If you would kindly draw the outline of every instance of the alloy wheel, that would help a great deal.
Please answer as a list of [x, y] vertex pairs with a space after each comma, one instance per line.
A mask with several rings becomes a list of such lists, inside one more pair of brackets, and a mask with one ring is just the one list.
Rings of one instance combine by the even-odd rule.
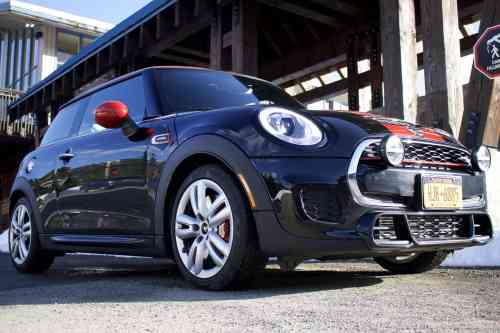
[[175, 226], [175, 238], [179, 256], [184, 266], [197, 278], [207, 279], [213, 277], [222, 270], [230, 255], [232, 246], [234, 229], [233, 224], [233, 214], [227, 197], [221, 187], [211, 180], [205, 179], [200, 179], [191, 184], [183, 193], [177, 208]]
[[12, 216], [9, 234], [9, 240], [11, 257], [17, 265], [22, 265], [26, 260], [30, 252], [32, 235], [32, 230], [31, 217], [28, 208], [24, 205], [20, 204], [15, 210]]

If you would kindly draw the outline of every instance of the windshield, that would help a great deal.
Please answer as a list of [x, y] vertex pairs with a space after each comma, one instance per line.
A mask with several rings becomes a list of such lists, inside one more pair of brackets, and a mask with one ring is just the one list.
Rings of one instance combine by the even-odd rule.
[[264, 81], [222, 72], [193, 69], [166, 69], [156, 71], [155, 78], [158, 91], [164, 106], [169, 108], [176, 113], [217, 109], [231, 107], [259, 105], [273, 105], [296, 109], [301, 109], [305, 107], [281, 89]]

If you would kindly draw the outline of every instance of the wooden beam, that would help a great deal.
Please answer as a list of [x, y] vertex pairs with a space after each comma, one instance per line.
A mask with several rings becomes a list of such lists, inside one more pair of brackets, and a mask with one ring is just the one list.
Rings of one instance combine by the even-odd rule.
[[165, 14], [163, 13], [159, 13], [161, 14], [156, 15], [155, 20], [156, 21], [155, 24], [156, 25], [155, 32], [155, 38], [156, 40], [160, 40], [162, 36], [163, 35], [167, 32], [168, 28], [168, 26], [166, 22]]
[[141, 25], [139, 29], [139, 38], [138, 45], [139, 49], [142, 49], [144, 46], [146, 37], [145, 34], [146, 33], [145, 30], [146, 29], [144, 25]]
[[[322, 75], [329, 73], [335, 70], [346, 66], [346, 55], [342, 53], [342, 55], [317, 63], [312, 66], [304, 68], [299, 71], [285, 76], [275, 80], [273, 82], [278, 85], [285, 85], [283, 86], [291, 85], [295, 81], [304, 81], [308, 77]], [[347, 78], [342, 75], [339, 70], [339, 72], [342, 78]]]
[[282, 57], [283, 56], [283, 52], [281, 48], [275, 40], [268, 29], [262, 29], [260, 32], [264, 37], [271, 48], [276, 54], [278, 57]]
[[177, 0], [176, 4], [175, 5], [175, 13], [174, 28], [178, 28], [187, 21], [191, 15], [194, 15], [194, 11], [189, 0]]
[[291, 25], [287, 22], [282, 22], [281, 25], [286, 33], [288, 37], [292, 43], [295, 49], [296, 48], [300, 47], [300, 42], [296, 35], [295, 34]]
[[370, 67], [371, 71], [375, 73], [371, 86], [372, 100], [372, 109], [374, 110], [383, 107], [383, 71], [381, 61], [380, 35], [377, 29], [373, 29], [369, 35], [370, 41]]
[[127, 58], [129, 54], [128, 55], [129, 49], [129, 40], [130, 38], [128, 33], [123, 39], [122, 48], [122, 58]]
[[261, 77], [279, 84], [290, 80], [290, 77], [296, 76], [301, 77], [305, 68], [309, 72], [313, 72], [327, 67], [327, 63], [332, 64], [332, 60], [344, 54], [344, 60], [348, 41], [347, 32], [343, 32], [315, 44], [315, 45], [302, 48], [289, 53], [286, 57], [277, 59], [262, 66], [260, 73]]
[[361, 9], [348, 2], [336, 0], [332, 1], [333, 0], [309, 0], [312, 2], [323, 6], [331, 10], [350, 16], [357, 17], [361, 11]]
[[267, 6], [274, 7], [284, 11], [292, 13], [321, 23], [330, 26], [334, 27], [338, 27], [342, 25], [336, 18], [332, 17], [311, 9], [307, 8], [307, 6], [301, 6], [288, 2], [284, 0], [258, 0]]
[[355, 111], [359, 110], [359, 97], [358, 64], [359, 56], [358, 58], [359, 43], [359, 36], [354, 36], [350, 38], [347, 55], [348, 83], [348, 99], [349, 109]]
[[232, 31], [225, 33], [222, 38], [222, 48], [224, 49], [232, 46], [233, 42], [233, 35]]
[[211, 22], [210, 49], [210, 68], [218, 70], [222, 69], [222, 51], [223, 47], [222, 24], [222, 7], [217, 4], [213, 18]]
[[383, 59], [384, 94], [385, 106], [384, 111], [387, 116], [404, 119], [413, 122], [416, 120], [417, 110], [417, 65], [415, 11], [413, 0], [379, 0], [381, 15], [381, 28]]
[[469, 35], [463, 24], [459, 24], [459, 27], [460, 31], [462, 34], [464, 38], [468, 37]]
[[208, 2], [205, 0], [194, 0], [194, 16], [197, 17], [199, 16], [201, 11], [203, 10], [202, 6]]
[[420, 123], [430, 126], [442, 128], [458, 136], [464, 108], [463, 94], [460, 68], [461, 62], [460, 41], [457, 0], [421, 0], [422, 32], [424, 47], [424, 65], [426, 92], [428, 103], [426, 110], [417, 116]]
[[146, 58], [155, 56], [161, 54], [165, 50], [170, 48], [194, 34], [199, 32], [204, 29], [209, 27], [213, 20], [213, 16], [211, 11], [204, 12], [204, 14], [197, 18], [193, 18], [184, 24], [180, 28], [172, 30], [163, 34], [162, 38], [148, 48], [144, 55]]
[[320, 41], [321, 39], [321, 38], [316, 28], [312, 26], [311, 22], [304, 18], [303, 23], [306, 29], [313, 37], [315, 41]]
[[205, 52], [200, 51], [193, 49], [188, 48], [179, 46], [175, 46], [175, 47], [170, 48], [170, 50], [187, 55], [193, 56], [209, 60], [210, 58], [210, 54]]
[[233, 2], [232, 35], [232, 67], [233, 71], [240, 73], [257, 76], [258, 74], [258, 30], [257, 7], [257, 0], [236, 0]]
[[162, 55], [157, 55], [156, 58], [159, 58], [164, 60], [171, 61], [182, 64], [197, 67], [202, 67], [206, 68], [209, 67], [209, 63], [181, 56], [170, 54], [160, 54]]
[[[473, 68], [468, 91], [465, 100], [465, 110], [462, 122], [460, 138], [468, 147], [473, 148], [481, 144], [485, 144], [498, 149], [500, 146], [500, 79], [491, 80]], [[489, 27], [496, 25], [500, 20], [500, 2], [497, 0], [485, 0], [481, 15], [481, 20], [480, 35]]]
[[[349, 87], [348, 79], [344, 79], [342, 80], [336, 81], [325, 85], [321, 87], [305, 92], [295, 96], [300, 102], [308, 104], [333, 96], [348, 93], [348, 85]], [[370, 71], [359, 74], [358, 78], [359, 88], [363, 88], [369, 86], [373, 79], [374, 73]]]

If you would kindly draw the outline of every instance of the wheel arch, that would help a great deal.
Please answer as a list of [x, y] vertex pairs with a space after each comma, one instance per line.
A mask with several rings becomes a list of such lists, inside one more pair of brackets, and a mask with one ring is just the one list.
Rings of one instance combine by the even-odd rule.
[[38, 230], [43, 230], [41, 223], [41, 217], [38, 209], [36, 203], [35, 194], [30, 185], [27, 179], [18, 176], [15, 180], [10, 192], [9, 201], [9, 219], [17, 202], [22, 198], [26, 198], [30, 204], [33, 212], [33, 216], [36, 226]]
[[[168, 159], [162, 169], [155, 205], [155, 235], [163, 239], [163, 245], [167, 254], [171, 254], [169, 228], [171, 210], [178, 190], [185, 178], [194, 170], [202, 165], [213, 164], [220, 166], [232, 176], [245, 199], [245, 204], [253, 211], [272, 209], [270, 198], [262, 179], [248, 157], [234, 144], [228, 140], [216, 135], [200, 135], [185, 141]], [[250, 191], [252, 200], [250, 199], [248, 191]], [[242, 176], [246, 184], [242, 183]]]

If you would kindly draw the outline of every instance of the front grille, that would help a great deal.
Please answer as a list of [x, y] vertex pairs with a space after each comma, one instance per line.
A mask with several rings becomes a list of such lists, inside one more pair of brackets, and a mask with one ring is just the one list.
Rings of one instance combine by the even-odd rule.
[[453, 147], [429, 145], [417, 143], [410, 144], [405, 144], [405, 157], [404, 161], [407, 163], [416, 163], [454, 166], [461, 167], [466, 167], [470, 166], [470, 154], [462, 150], [453, 148]]
[[408, 215], [407, 218], [408, 224], [412, 237], [417, 241], [451, 240], [458, 239], [470, 238], [471, 236], [470, 218], [467, 216], [445, 215], [422, 215], [424, 216], [416, 215]]
[[338, 191], [329, 186], [315, 185], [305, 186], [300, 190], [300, 198], [303, 209], [308, 218], [316, 221], [337, 222], [341, 216], [340, 207], [337, 200]]
[[[469, 169], [471, 166], [471, 155], [466, 151], [449, 146], [436, 145], [423, 143], [408, 142], [410, 143], [404, 143], [405, 147], [405, 155], [403, 163], [404, 167], [442, 170], [459, 169]], [[381, 142], [377, 142], [368, 146], [365, 150], [362, 156], [362, 160], [367, 161], [378, 161], [382, 160], [380, 149]]]

